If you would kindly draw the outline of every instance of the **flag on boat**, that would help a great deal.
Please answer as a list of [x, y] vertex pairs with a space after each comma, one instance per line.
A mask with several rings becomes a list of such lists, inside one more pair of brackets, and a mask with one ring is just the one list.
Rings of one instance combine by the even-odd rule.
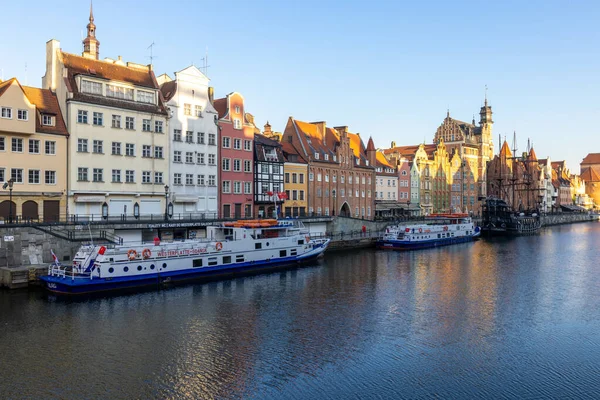
[[59, 261], [57, 256], [55, 254], [52, 249], [50, 249], [53, 260], [53, 264], [56, 266], [60, 265], [59, 264]]

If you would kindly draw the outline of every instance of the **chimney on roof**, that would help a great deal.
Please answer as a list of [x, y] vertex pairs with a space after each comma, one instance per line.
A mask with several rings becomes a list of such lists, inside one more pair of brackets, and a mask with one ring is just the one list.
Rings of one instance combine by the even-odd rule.
[[42, 86], [44, 89], [48, 89], [54, 92], [58, 85], [58, 81], [61, 77], [58, 74], [58, 52], [60, 49], [60, 42], [54, 39], [51, 39], [46, 44], [46, 71], [44, 76], [42, 79]]
[[326, 139], [326, 122], [324, 121], [319, 121], [315, 122], [311, 122], [311, 124], [316, 126], [317, 127], [317, 131], [322, 140], [324, 146], [327, 146]]

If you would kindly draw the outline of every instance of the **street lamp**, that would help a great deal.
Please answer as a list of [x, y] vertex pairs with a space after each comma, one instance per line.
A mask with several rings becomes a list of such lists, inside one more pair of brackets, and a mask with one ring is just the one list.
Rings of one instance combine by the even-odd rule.
[[168, 202], [169, 186], [167, 185], [164, 186], [165, 192], [165, 209], [164, 220], [167, 221], [168, 221]]
[[12, 178], [5, 182], [2, 188], [6, 190], [8, 186], [9, 192], [9, 223], [12, 223], [12, 194], [13, 186], [14, 182]]

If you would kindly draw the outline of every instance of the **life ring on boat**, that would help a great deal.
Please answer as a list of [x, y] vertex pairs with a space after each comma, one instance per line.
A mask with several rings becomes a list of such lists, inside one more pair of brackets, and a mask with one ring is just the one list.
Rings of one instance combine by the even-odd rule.
[[444, 231], [448, 231], [448, 226], [444, 226], [443, 229]]
[[142, 251], [142, 257], [145, 259], [147, 259], [151, 257], [152, 253], [150, 249], [147, 248]]
[[131, 250], [128, 250], [127, 255], [128, 259], [131, 261], [137, 258], [137, 251], [133, 249], [129, 249]]
[[410, 232], [410, 228], [405, 228], [405, 232], [408, 233]]
[[223, 246], [221, 242], [217, 242], [215, 246], [215, 248], [217, 251], [221, 251]]
[[422, 228], [419, 228], [418, 231], [420, 233], [422, 233]]

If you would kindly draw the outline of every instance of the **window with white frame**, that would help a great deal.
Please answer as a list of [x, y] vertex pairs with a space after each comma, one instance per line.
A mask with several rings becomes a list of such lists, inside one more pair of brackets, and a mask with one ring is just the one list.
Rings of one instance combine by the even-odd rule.
[[205, 186], [205, 175], [201, 174], [197, 175], [197, 185]]
[[142, 183], [145, 184], [150, 184], [151, 182], [151, 171], [142, 171]]
[[187, 116], [191, 116], [191, 104], [187, 103], [184, 103], [184, 115]]
[[205, 153], [197, 153], [197, 164], [205, 164]]
[[223, 158], [222, 161], [222, 170], [225, 171], [230, 171], [230, 159], [228, 158]]
[[119, 115], [112, 115], [112, 127], [115, 128], [121, 128], [121, 116]]
[[208, 144], [211, 145], [216, 145], [216, 135], [217, 134], [209, 133], [208, 138]]
[[317, 175], [317, 181], [320, 182], [322, 181], [322, 175], [323, 174], [319, 173]]
[[135, 171], [133, 170], [126, 170], [125, 175], [125, 182], [128, 183], [135, 183]]
[[194, 153], [192, 152], [186, 152], [186, 163], [191, 164], [195, 163], [194, 162]]
[[186, 143], [194, 143], [194, 132], [192, 131], [186, 131], [185, 140]]
[[216, 165], [216, 155], [214, 154], [209, 154], [208, 157], [208, 164], [211, 165]]
[[236, 118], [233, 121], [233, 125], [234, 129], [242, 129], [242, 123], [240, 119]]
[[314, 181], [314, 174], [315, 173], [311, 172], [309, 174], [309, 181]]
[[80, 152], [88, 152], [88, 139], [78, 139], [78, 144], [77, 151]]
[[40, 154], [40, 140], [34, 139], [29, 139], [29, 153], [32, 154]]
[[135, 128], [135, 118], [133, 117], [126, 117], [126, 124], [125, 128], [129, 130], [134, 130]]
[[103, 126], [103, 113], [99, 112], [93, 112], [93, 125], [98, 126]]
[[162, 184], [163, 182], [163, 172], [154, 172], [154, 183], [157, 184]]
[[40, 182], [40, 170], [32, 169], [31, 168], [28, 172], [28, 183], [31, 184], [39, 184]]
[[84, 167], [79, 167], [78, 170], [78, 181], [88, 181], [88, 168]]
[[186, 185], [193, 185], [194, 183], [194, 175], [192, 174], [186, 174]]
[[233, 189], [235, 194], [241, 194], [242, 192], [242, 187], [241, 182], [237, 181], [234, 181], [234, 185]]
[[12, 138], [11, 143], [12, 143], [12, 147], [11, 148], [12, 152], [16, 152], [19, 153], [23, 152], [23, 139], [19, 138]]
[[107, 84], [106, 91], [106, 96], [119, 99], [129, 100], [131, 101], [135, 98], [133, 98], [134, 89], [111, 84]]
[[225, 148], [230, 148], [230, 145], [231, 141], [230, 137], [222, 137], [222, 147]]
[[42, 125], [47, 126], [54, 126], [54, 120], [53, 116], [46, 114], [42, 114]]
[[93, 140], [93, 153], [103, 154], [103, 141], [99, 140]]
[[135, 155], [135, 144], [131, 143], [126, 143], [126, 156], [134, 157]]
[[251, 182], [244, 182], [244, 194], [251, 194]]
[[11, 179], [16, 183], [23, 183], [23, 169], [19, 168], [11, 168]]
[[154, 93], [146, 91], [138, 90], [137, 91], [137, 100], [138, 102], [149, 103], [154, 103]]
[[119, 142], [112, 142], [111, 147], [111, 154], [114, 155], [121, 155], [121, 143]]
[[163, 121], [155, 121], [155, 133], [163, 133]]
[[244, 172], [248, 173], [251, 172], [252, 172], [251, 161], [252, 160], [244, 160]]
[[182, 183], [182, 174], [180, 173], [174, 173], [173, 182], [174, 185], [181, 185]]
[[239, 159], [234, 159], [233, 162], [233, 171], [236, 172], [241, 172], [241, 160]]
[[101, 168], [94, 168], [93, 171], [93, 182], [103, 182], [103, 169]]
[[81, 83], [81, 91], [84, 93], [88, 93], [98, 95], [102, 95], [102, 84], [100, 83], [87, 80], [82, 80]]
[[12, 119], [12, 108], [8, 107], [1, 107], [1, 117], [7, 119]]
[[154, 157], [158, 159], [162, 159], [163, 157], [163, 147], [161, 146], [155, 146], [154, 149]]
[[198, 117], [202, 117], [202, 106], [198, 105], [195, 105], [195, 116]]
[[231, 192], [231, 182], [229, 181], [222, 181], [222, 193], [226, 193], [227, 194]]
[[45, 173], [45, 184], [50, 185], [55, 185], [56, 183], [56, 171], [46, 170]]
[[112, 182], [115, 183], [120, 183], [121, 181], [121, 170], [119, 169], [113, 169], [112, 172]]
[[197, 132], [197, 143], [200, 144], [205, 144], [205, 133], [203, 132]]
[[151, 130], [151, 120], [149, 119], [143, 119], [143, 121], [142, 130], [145, 132], [150, 132]]
[[210, 186], [216, 186], [216, 175], [209, 175], [208, 184]]
[[27, 121], [28, 119], [28, 111], [26, 110], [18, 109], [17, 114], [17, 118], [18, 120]]
[[240, 150], [242, 145], [242, 143], [241, 139], [237, 138], [234, 139], [233, 148], [239, 150]]
[[143, 145], [142, 152], [142, 157], [146, 158], [150, 158], [151, 156], [151, 146], [149, 145]]
[[244, 140], [244, 150], [249, 151], [253, 150], [252, 149], [252, 141], [250, 140]]
[[88, 122], [88, 112], [84, 110], [78, 110], [78, 117], [77, 121], [78, 123], [87, 124]]

